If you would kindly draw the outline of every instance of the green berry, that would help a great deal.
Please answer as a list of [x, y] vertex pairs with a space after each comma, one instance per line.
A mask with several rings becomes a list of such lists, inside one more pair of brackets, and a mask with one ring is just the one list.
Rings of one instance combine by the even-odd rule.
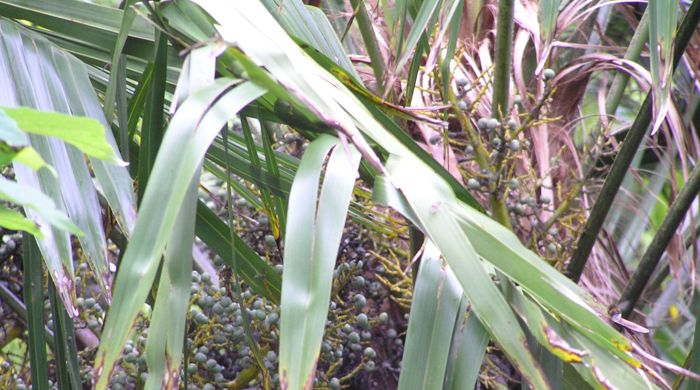
[[198, 369], [196, 364], [192, 363], [189, 363], [187, 369], [188, 373], [192, 374], [193, 373], [197, 372]]
[[354, 300], [355, 306], [359, 309], [363, 308], [366, 304], [367, 302], [365, 297], [361, 294], [358, 294], [354, 296]]
[[330, 352], [332, 347], [331, 346], [329, 342], [325, 341], [322, 344], [321, 348], [322, 352]]
[[500, 126], [500, 122], [496, 119], [495, 118], [491, 118], [487, 120], [486, 126], [489, 130], [493, 130]]
[[85, 301], [85, 306], [88, 308], [92, 308], [95, 306], [96, 302], [97, 301], [93, 298], [87, 298]]
[[376, 352], [373, 348], [369, 347], [366, 347], [363, 352], [364, 356], [368, 358], [369, 359], [374, 359], [376, 356]]
[[340, 388], [340, 382], [338, 378], [332, 377], [328, 384], [331, 390], [339, 390]]
[[526, 212], [525, 211], [524, 207], [520, 204], [516, 204], [513, 208], [513, 212], [514, 211], [516, 215], [522, 215]]
[[463, 112], [467, 111], [468, 110], [468, 106], [466, 102], [462, 100], [461, 99], [458, 103], [458, 109]]
[[464, 150], [465, 154], [473, 154], [474, 150], [474, 147], [471, 145], [467, 145]]
[[201, 325], [205, 324], [209, 322], [209, 318], [203, 313], [201, 312], [197, 312], [197, 313], [194, 317], [195, 322], [196, 322]]
[[397, 331], [395, 329], [391, 328], [389, 329], [388, 329], [386, 334], [388, 338], [393, 338], [397, 337]]
[[522, 97], [519, 95], [515, 95], [513, 98], [513, 103], [517, 105], [523, 104], [522, 103]]
[[207, 361], [206, 359], [205, 367], [209, 370], [213, 370], [218, 364], [216, 360], [212, 359], [208, 359]]
[[283, 271], [283, 266], [282, 264], [278, 264], [274, 266], [276, 272], [280, 275], [282, 275]]
[[508, 127], [512, 129], [516, 129], [517, 127], [517, 122], [515, 120], [511, 119], [508, 122]]
[[556, 75], [554, 70], [549, 68], [545, 69], [544, 68], [543, 75], [544, 80], [550, 80], [554, 78], [555, 76]]
[[478, 180], [474, 178], [470, 178], [467, 182], [467, 185], [469, 189], [476, 190], [480, 188], [480, 184]]
[[87, 325], [89, 329], [95, 330], [99, 328], [99, 323], [95, 318], [91, 318], [87, 321]]
[[266, 321], [270, 324], [275, 324], [279, 320], [279, 316], [278, 314], [273, 312], [274, 313], [271, 313], [267, 316]]
[[134, 352], [130, 352], [132, 353], [128, 353], [125, 357], [124, 360], [129, 363], [133, 363], [137, 361], [138, 357], [138, 353]]
[[360, 276], [357, 276], [352, 279], [352, 286], [355, 288], [361, 288], [365, 285], [366, 281], [364, 277]]
[[477, 127], [481, 129], [486, 129], [488, 126], [488, 122], [490, 121], [486, 118], [480, 118], [477, 122]]
[[493, 146], [497, 147], [500, 146], [502, 141], [501, 140], [499, 137], [494, 137], [492, 140], [492, 142]]
[[551, 202], [551, 198], [549, 195], [545, 194], [544, 194], [540, 196], [540, 202], [543, 204], [548, 204]]
[[355, 344], [360, 342], [360, 335], [356, 332], [351, 332], [348, 337], [348, 339], [351, 343]]
[[266, 235], [264, 239], [265, 246], [269, 249], [271, 249], [276, 248], [277, 243], [273, 235]]
[[509, 147], [511, 151], [516, 152], [520, 151], [521, 150], [521, 146], [519, 140], [515, 139], [511, 140]]
[[201, 274], [201, 280], [203, 283], [207, 283], [207, 284], [211, 282], [211, 275], [208, 273], [205, 272]]
[[350, 324], [346, 324], [342, 326], [342, 331], [347, 334], [351, 332], [352, 332], [353, 329], [351, 325]]
[[367, 329], [369, 326], [369, 320], [367, 315], [363, 313], [362, 313], [357, 316], [357, 323], [360, 328]]
[[381, 323], [387, 323], [389, 318], [388, 314], [386, 312], [382, 312], [378, 317]]
[[200, 363], [205, 363], [203, 362], [207, 361], [207, 356], [202, 352], [197, 352], [194, 357], [194, 360]]
[[374, 370], [375, 368], [375, 362], [371, 360], [370, 360], [365, 363], [365, 370], [370, 372]]
[[455, 83], [458, 87], [462, 88], [466, 86], [468, 84], [468, 80], [466, 78], [460, 77], [455, 79]]

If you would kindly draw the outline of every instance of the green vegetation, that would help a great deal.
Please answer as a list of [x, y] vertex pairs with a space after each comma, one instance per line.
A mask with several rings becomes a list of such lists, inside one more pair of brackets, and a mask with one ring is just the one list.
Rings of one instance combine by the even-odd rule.
[[531, 388], [696, 388], [700, 378], [695, 267], [700, 153], [700, 96], [697, 83], [699, 0], [679, 5], [571, 1], [355, 0], [260, 0], [238, 1], [199, 0], [99, 2], [0, 1], [0, 225], [0, 387], [45, 389], [392, 388], [406, 389]]

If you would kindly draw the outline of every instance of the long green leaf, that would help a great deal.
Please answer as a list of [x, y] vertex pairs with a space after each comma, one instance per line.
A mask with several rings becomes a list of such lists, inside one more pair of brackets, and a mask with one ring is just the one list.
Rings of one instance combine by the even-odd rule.
[[96, 388], [104, 389], [135, 318], [152, 285], [161, 255], [175, 223], [176, 214], [170, 211], [181, 207], [187, 188], [204, 157], [206, 150], [222, 126], [243, 107], [263, 94], [264, 90], [251, 83], [244, 83], [233, 88], [238, 82], [228, 79], [219, 79], [211, 86], [196, 93], [186, 100], [173, 117], [159, 150], [165, 151], [158, 154], [152, 172], [154, 184], [147, 187], [141, 205], [141, 209], [131, 241], [126, 250], [115, 282], [113, 304], [108, 314], [103, 333], [103, 339], [96, 357], [95, 368], [98, 379]]
[[649, 43], [650, 52], [653, 100], [653, 118], [652, 135], [658, 130], [666, 116], [671, 92], [673, 69], [673, 52], [678, 14], [678, 6], [676, 2], [663, 0], [649, 0], [650, 14]]
[[456, 203], [456, 199], [446, 184], [437, 180], [423, 164], [406, 158], [392, 156], [387, 164], [387, 168], [393, 176], [394, 183], [401, 191], [426, 230], [424, 233], [433, 240], [453, 270], [473, 308], [474, 312], [485, 327], [525, 378], [537, 388], [550, 388], [541, 370], [526, 346], [525, 335], [505, 300], [480, 261], [473, 245], [477, 245], [478, 238], [473, 236], [473, 241], [461, 231], [458, 220], [450, 209], [450, 204]]
[[464, 318], [467, 305], [466, 299], [463, 296], [461, 304], [462, 308], [455, 324], [449, 362], [446, 374], [445, 383], [443, 388], [448, 389], [457, 390], [461, 389], [474, 388], [478, 379], [482, 361], [485, 354], [489, 339], [488, 333], [475, 315], [471, 312]]
[[23, 237], [24, 246], [23, 263], [23, 286], [24, 300], [27, 310], [28, 338], [28, 346], [33, 389], [48, 389], [48, 383], [49, 379], [46, 344], [44, 329], [44, 311], [43, 276], [41, 255], [34, 238], [25, 233]]
[[402, 371], [399, 381], [399, 389], [439, 389], [445, 381], [453, 330], [459, 313], [462, 289], [451, 270], [443, 266], [440, 254], [435, 245], [428, 241], [425, 246], [414, 290], [402, 364]]
[[442, 0], [425, 0], [421, 2], [419, 11], [414, 20], [404, 46], [399, 47], [396, 64], [394, 68], [394, 73], [399, 73], [408, 60], [414, 54], [413, 51], [418, 43], [419, 39], [426, 33], [426, 28], [430, 25], [429, 23], [434, 19], [435, 13], [440, 7]]
[[[2, 42], [0, 53], [0, 83], [4, 91], [0, 105], [33, 107], [42, 111], [55, 111], [97, 119], [100, 123], [81, 118], [88, 133], [76, 131], [73, 118], [58, 114], [38, 113], [24, 109], [17, 111], [21, 125], [32, 131], [58, 133], [77, 145], [86, 146], [86, 151], [96, 150], [101, 158], [117, 161], [112, 134], [105, 131], [105, 121], [94, 90], [88, 78], [85, 65], [56, 47], [44, 38], [16, 24], [2, 19], [0, 23]], [[30, 137], [38, 150], [56, 169], [58, 179], [44, 171], [32, 172], [21, 166], [15, 165], [16, 177], [20, 182], [41, 190], [53, 199], [45, 204], [64, 206], [69, 215], [85, 233], [80, 239], [91, 266], [100, 277], [99, 281], [103, 287], [108, 287], [106, 245], [102, 228], [102, 217], [91, 175], [81, 152], [52, 138], [34, 134]], [[73, 296], [72, 253], [68, 234], [55, 229], [32, 210], [26, 210], [30, 220], [38, 221], [46, 231], [39, 245], [48, 268], [65, 305], [71, 315], [77, 314], [72, 303]], [[99, 159], [92, 159], [92, 169], [103, 192], [121, 225], [129, 227], [129, 216], [135, 215], [130, 178], [124, 168]]]
[[[360, 158], [357, 152], [348, 155], [345, 148], [334, 138], [324, 135], [309, 145], [299, 166], [289, 198], [288, 213], [288, 227], [285, 233], [284, 266], [280, 323], [280, 356], [279, 361], [280, 381], [283, 389], [312, 389], [315, 367], [319, 355], [329, 306], [334, 266]], [[329, 155], [320, 192], [318, 186], [326, 157]]]
[[[122, 54], [123, 49], [136, 16], [136, 12], [132, 7], [136, 1], [134, 0], [127, 0], [124, 7], [120, 29], [116, 39], [116, 44], [112, 51], [111, 67], [114, 69], [124, 66], [126, 59]], [[111, 118], [112, 116], [117, 95], [117, 89], [122, 87], [118, 81], [117, 73], [115, 71], [111, 76], [105, 95], [105, 101], [104, 105], [106, 118]]]
[[145, 389], [173, 388], [179, 375], [185, 331], [191, 284], [192, 266], [192, 249], [194, 241], [194, 225], [198, 191], [199, 175], [195, 174], [183, 202], [178, 214], [172, 234], [168, 241], [158, 288], [158, 292], [150, 323], [146, 348], [146, 355], [149, 374], [145, 385]]
[[146, 104], [144, 111], [143, 123], [141, 129], [141, 144], [139, 150], [138, 170], [139, 194], [139, 200], [141, 200], [145, 190], [159, 149], [161, 144], [164, 132], [165, 114], [165, 99], [167, 60], [166, 54], [168, 45], [166, 35], [156, 31], [156, 40], [157, 44], [153, 62], [153, 75], [149, 89], [149, 94], [146, 100]]
[[[191, 285], [192, 257], [195, 233], [195, 218], [197, 206], [199, 181], [202, 163], [199, 163], [188, 187], [181, 206], [177, 212], [177, 219], [167, 243], [160, 275], [156, 299], [151, 318], [145, 352], [149, 372], [145, 385], [146, 389], [174, 388], [178, 382], [180, 363], [185, 335]], [[214, 78], [214, 58], [207, 61], [207, 57], [213, 57], [210, 48], [204, 47], [193, 50], [185, 61], [173, 101], [177, 102], [211, 84]]]

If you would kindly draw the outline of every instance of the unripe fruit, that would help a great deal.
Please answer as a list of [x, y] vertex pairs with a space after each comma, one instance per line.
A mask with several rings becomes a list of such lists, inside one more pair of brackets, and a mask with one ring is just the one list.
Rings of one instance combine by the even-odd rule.
[[543, 75], [544, 80], [548, 80], [546, 81], [553, 79], [555, 76], [556, 75], [554, 70], [549, 68], [545, 69], [544, 68]]

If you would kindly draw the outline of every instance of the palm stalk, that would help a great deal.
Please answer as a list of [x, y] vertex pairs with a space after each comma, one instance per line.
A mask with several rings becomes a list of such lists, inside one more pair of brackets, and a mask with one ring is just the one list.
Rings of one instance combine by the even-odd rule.
[[[514, 2], [513, 0], [500, 0], [499, 3], [495, 50], [495, 61], [492, 106], [492, 117], [504, 122], [506, 121], [510, 94], [510, 80], [511, 74]], [[502, 224], [512, 230], [507, 207], [503, 198], [500, 194], [492, 193], [490, 199], [493, 217]]]

